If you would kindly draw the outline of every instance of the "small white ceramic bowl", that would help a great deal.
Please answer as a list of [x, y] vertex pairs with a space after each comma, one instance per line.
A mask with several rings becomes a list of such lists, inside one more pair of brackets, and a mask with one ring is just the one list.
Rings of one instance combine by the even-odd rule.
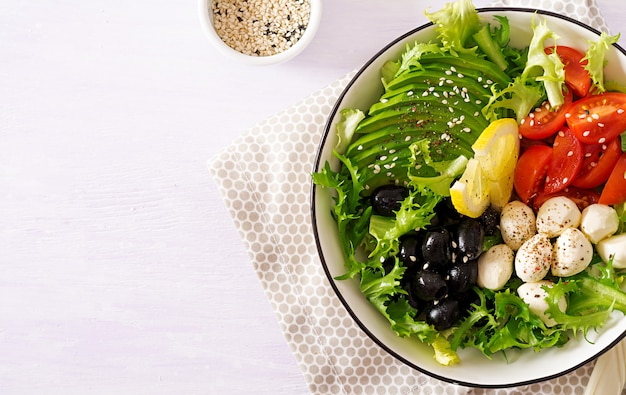
[[245, 64], [256, 65], [267, 65], [283, 63], [293, 58], [300, 53], [309, 45], [316, 33], [321, 20], [322, 8], [322, 0], [307, 0], [310, 4], [310, 14], [307, 26], [303, 34], [294, 45], [283, 51], [273, 55], [265, 56], [258, 56], [245, 54], [227, 45], [219, 36], [213, 24], [213, 19], [212, 4], [214, 0], [198, 0], [198, 11], [202, 27], [210, 43], [221, 53], [230, 58]]
[[[336, 280], [335, 278], [345, 273], [343, 253], [341, 249], [336, 223], [330, 214], [334, 203], [330, 189], [319, 188], [313, 184], [311, 202], [313, 229], [321, 261], [330, 283], [339, 299], [363, 331], [377, 344], [406, 365], [431, 376], [451, 383], [475, 387], [501, 388], [529, 384], [557, 377], [572, 371], [591, 361], [618, 343], [626, 334], [626, 319], [620, 312], [614, 312], [609, 322], [597, 333], [592, 330], [588, 333], [588, 342], [579, 334], [575, 339], [571, 339], [564, 347], [547, 349], [540, 352], [511, 350], [507, 353], [508, 361], [500, 354], [493, 355], [493, 359], [489, 360], [476, 349], [457, 350], [462, 363], [449, 367], [443, 366], [434, 361], [432, 349], [416, 340], [398, 337], [392, 330], [388, 321], [362, 294], [357, 280]], [[360, 69], [339, 97], [329, 117], [318, 151], [314, 171], [320, 171], [328, 160], [334, 169], [338, 169], [339, 162], [331, 153], [338, 142], [336, 127], [341, 109], [358, 108], [365, 111], [378, 100], [382, 92], [380, 70], [385, 61], [398, 59], [408, 45], [417, 42], [427, 42], [436, 38], [435, 28], [429, 23], [403, 35], [383, 48]], [[559, 35], [559, 44], [586, 48], [588, 40], [597, 41], [599, 32], [579, 22], [561, 15], [529, 9], [495, 8], [479, 10], [484, 21], [493, 22], [496, 15], [508, 16], [511, 28], [511, 44], [519, 48], [527, 46], [532, 36], [531, 21], [533, 17], [546, 18], [549, 27]], [[620, 46], [613, 46], [607, 56], [608, 65], [605, 69], [607, 79], [626, 81], [626, 53]]]

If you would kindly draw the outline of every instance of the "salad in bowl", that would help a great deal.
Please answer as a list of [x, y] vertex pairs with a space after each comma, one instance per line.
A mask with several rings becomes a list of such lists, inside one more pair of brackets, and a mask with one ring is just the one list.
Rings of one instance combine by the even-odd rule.
[[359, 325], [374, 341], [409, 366], [443, 380], [471, 386], [505, 387], [547, 379], [569, 372], [605, 352], [626, 334], [626, 294], [622, 288], [626, 259], [626, 134], [626, 54], [616, 43], [618, 38], [553, 13], [524, 9], [498, 8], [476, 10], [470, 0], [459, 0], [427, 14], [431, 22], [399, 38], [378, 53], [352, 79], [334, 107], [320, 146], [313, 175], [312, 208], [314, 231], [323, 266], [338, 297]]

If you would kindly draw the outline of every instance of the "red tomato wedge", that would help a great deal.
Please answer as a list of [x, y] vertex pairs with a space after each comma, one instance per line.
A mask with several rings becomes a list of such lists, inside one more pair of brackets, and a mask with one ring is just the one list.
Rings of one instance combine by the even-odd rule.
[[600, 204], [613, 205], [622, 203], [626, 201], [626, 152], [621, 154], [606, 183], [602, 191], [599, 201]]
[[578, 174], [571, 185], [581, 188], [594, 188], [601, 185], [607, 180], [619, 158], [622, 153], [621, 148], [620, 138], [616, 138], [607, 144], [603, 144], [583, 145], [583, 164]]
[[537, 213], [542, 204], [552, 197], [563, 196], [567, 197], [574, 202], [581, 211], [589, 205], [598, 203], [601, 195], [593, 189], [583, 189], [570, 186], [561, 191], [553, 194], [547, 194], [542, 192], [538, 193], [533, 202], [533, 207]]
[[555, 110], [546, 102], [538, 107], [522, 120], [519, 126], [519, 132], [523, 137], [534, 140], [539, 140], [547, 138], [556, 133], [564, 124], [566, 120], [566, 115], [572, 103], [573, 97], [571, 90], [567, 89], [564, 92], [564, 104]]
[[[566, 46], [556, 46], [556, 53], [564, 64], [565, 78], [565, 82], [568, 87], [573, 90], [574, 95], [578, 97], [583, 97], [588, 94], [592, 83], [589, 72], [585, 69], [585, 65], [587, 65], [587, 60], [583, 60], [585, 54], [573, 48]], [[547, 54], [551, 54], [554, 50], [554, 47], [548, 47], [544, 49]]]
[[617, 92], [611, 92], [602, 94], [589, 96], [581, 99], [575, 102], [570, 106], [566, 116], [567, 123], [569, 127], [575, 135], [582, 143], [589, 144], [600, 144], [608, 142], [614, 139], [619, 135], [626, 130], [626, 94]]
[[562, 190], [572, 183], [580, 170], [583, 162], [583, 149], [581, 144], [569, 128], [564, 128], [558, 132], [553, 144], [553, 153], [550, 164], [548, 168], [544, 188], [544, 192], [548, 194], [552, 194]]
[[553, 149], [546, 145], [533, 145], [523, 152], [519, 158], [516, 167], [514, 175], [514, 187], [518, 196], [524, 203], [528, 204], [538, 192], [542, 186], [552, 158]]

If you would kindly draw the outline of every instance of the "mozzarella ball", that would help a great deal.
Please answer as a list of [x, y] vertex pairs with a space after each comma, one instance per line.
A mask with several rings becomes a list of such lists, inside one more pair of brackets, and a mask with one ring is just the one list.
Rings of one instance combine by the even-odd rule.
[[512, 249], [505, 244], [500, 244], [491, 247], [480, 255], [478, 259], [478, 269], [477, 284], [479, 287], [494, 290], [499, 290], [505, 285], [512, 275], [513, 269], [514, 253]]
[[598, 253], [604, 262], [608, 263], [608, 262], [612, 256], [613, 260], [612, 267], [618, 269], [626, 269], [626, 233], [623, 233], [606, 238], [600, 241], [596, 246]]
[[581, 230], [593, 244], [597, 244], [601, 240], [612, 235], [618, 230], [619, 220], [616, 210], [610, 206], [601, 204], [591, 204], [585, 208], [582, 212], [580, 227]]
[[510, 201], [502, 210], [500, 220], [500, 229], [503, 240], [511, 249], [515, 251], [519, 249], [524, 242], [536, 234], [535, 215], [532, 209], [528, 206], [520, 201]]
[[550, 270], [552, 261], [552, 245], [546, 234], [540, 233], [532, 237], [523, 244], [517, 252], [515, 259], [515, 272], [520, 279], [525, 282], [536, 282], [542, 280]]
[[[556, 321], [547, 314], [548, 304], [545, 299], [548, 293], [541, 287], [552, 287], [553, 283], [546, 280], [537, 282], [529, 283], [525, 283], [518, 287], [517, 292], [521, 299], [529, 306], [529, 310], [536, 315], [549, 327], [556, 325]], [[558, 308], [564, 313], [567, 308], [567, 302], [564, 296], [558, 300]]]
[[538, 232], [546, 234], [550, 238], [558, 236], [567, 228], [575, 228], [579, 226], [581, 219], [581, 213], [576, 204], [570, 199], [566, 197], [561, 196], [548, 199], [539, 209], [537, 215], [536, 227]]
[[593, 257], [593, 248], [591, 243], [579, 229], [575, 228], [567, 228], [556, 240], [553, 249], [553, 258], [551, 268], [551, 272], [554, 276], [567, 277], [581, 272], [586, 269]]

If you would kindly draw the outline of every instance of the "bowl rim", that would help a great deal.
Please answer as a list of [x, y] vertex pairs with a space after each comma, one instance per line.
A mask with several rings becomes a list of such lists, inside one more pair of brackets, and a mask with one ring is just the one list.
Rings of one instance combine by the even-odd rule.
[[321, 20], [323, 0], [308, 0], [310, 5], [310, 13], [308, 25], [302, 36], [294, 45], [287, 49], [274, 55], [264, 56], [253, 56], [242, 53], [231, 47], [222, 40], [217, 33], [213, 25], [213, 18], [210, 11], [211, 3], [215, 0], [198, 0], [197, 3], [198, 14], [203, 32], [212, 45], [223, 55], [237, 61], [252, 65], [267, 65], [283, 63], [293, 58], [302, 52], [312, 41], [318, 30]]
[[[626, 330], [607, 346], [600, 350], [592, 356], [569, 368], [563, 370], [558, 373], [546, 375], [529, 380], [522, 380], [504, 384], [484, 384], [467, 381], [457, 380], [437, 374], [417, 365], [401, 356], [372, 333], [356, 314], [339, 289], [328, 266], [321, 244], [318, 227], [316, 203], [316, 192], [318, 187], [311, 180], [310, 189], [310, 210], [313, 233], [319, 257], [326, 276], [335, 294], [349, 314], [363, 332], [375, 343], [389, 354], [409, 367], [436, 379], [452, 384], [478, 388], [508, 388], [538, 383], [564, 376], [594, 360], [608, 351], [626, 337]], [[435, 25], [431, 22], [427, 22], [401, 35], [387, 44], [366, 61], [357, 71], [340, 93], [326, 119], [322, 136], [318, 144], [312, 172], [321, 171], [323, 148], [331, 132], [332, 121], [336, 116], [347, 93], [371, 64], [390, 48], [414, 34]], [[475, 9], [480, 13], [512, 12], [533, 13], [554, 17], [579, 26], [599, 36], [601, 32], [597, 29], [571, 17], [551, 11], [536, 8], [516, 7], [481, 7]], [[626, 50], [615, 42], [614, 47], [626, 57]]]

